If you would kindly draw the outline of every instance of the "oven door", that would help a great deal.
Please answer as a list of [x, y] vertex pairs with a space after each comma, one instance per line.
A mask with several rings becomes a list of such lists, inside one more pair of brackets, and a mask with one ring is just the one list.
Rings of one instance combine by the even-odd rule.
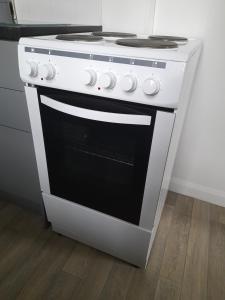
[[[47, 175], [42, 177], [44, 166], [39, 166], [39, 174], [42, 183], [45, 177], [44, 191], [56, 196], [135, 224], [139, 224], [148, 163], [155, 119], [155, 111], [136, 104], [130, 104], [119, 101], [64, 91], [42, 88], [38, 88], [39, 109], [43, 134], [44, 146], [43, 152], [46, 158], [47, 166]], [[31, 128], [35, 136], [35, 129]]]

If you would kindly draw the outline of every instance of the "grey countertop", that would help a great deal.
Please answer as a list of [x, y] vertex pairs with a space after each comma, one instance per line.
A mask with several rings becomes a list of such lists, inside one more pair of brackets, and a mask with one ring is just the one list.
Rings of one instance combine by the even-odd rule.
[[33, 24], [31, 23], [27, 24], [21, 23], [23, 24], [11, 23], [0, 23], [0, 39], [3, 40], [17, 41], [22, 37], [32, 36], [45, 35], [50, 35], [66, 33], [73, 33], [93, 31], [100, 31], [102, 30], [102, 26], [95, 25], [95, 26], [90, 25], [68, 24]]

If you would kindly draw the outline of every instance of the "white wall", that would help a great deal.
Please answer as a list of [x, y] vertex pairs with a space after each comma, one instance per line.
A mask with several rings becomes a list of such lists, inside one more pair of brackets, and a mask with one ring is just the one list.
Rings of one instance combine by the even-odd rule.
[[152, 33], [153, 21], [155, 5], [155, 0], [78, 0], [68, 0], [64, 1], [60, 0], [15, 0], [18, 18], [21, 21], [27, 20], [49, 22], [73, 23], [84, 24], [103, 24], [104, 30], [116, 31], [133, 32], [141, 34], [148, 34]]
[[90, 24], [96, 25], [103, 24], [103, 30], [131, 32], [142, 34], [151, 34], [152, 32], [155, 6], [155, 0], [77, 0], [68, 0], [64, 1], [60, 0], [15, 0], [18, 20], [23, 22], [27, 20], [33, 22], [38, 21], [52, 23], [56, 22], [65, 23]]
[[102, 22], [104, 30], [113, 31], [120, 31], [137, 33], [142, 34], [152, 34], [155, 5], [155, 0], [102, 0]]
[[68, 0], [64, 1], [60, 0], [15, 0], [18, 18], [19, 20], [24, 22], [26, 20], [36, 22], [57, 22], [66, 23], [89, 24], [103, 24], [103, 30], [131, 32], [142, 34], [151, 34], [152, 32], [155, 6], [155, 0]]
[[225, 206], [225, 75], [225, 41], [224, 37], [225, 21], [225, 0], [215, 0], [157, 0], [154, 31], [157, 34], [170, 34], [199, 37], [203, 39], [204, 47], [189, 109], [185, 125], [180, 147], [175, 165], [171, 187], [172, 190], [213, 202]]
[[29, 20], [38, 22], [63, 23], [89, 24], [98, 25], [102, 23], [101, 16], [101, 0], [68, 0], [64, 1], [62, 0], [15, 0], [18, 18], [20, 21]]

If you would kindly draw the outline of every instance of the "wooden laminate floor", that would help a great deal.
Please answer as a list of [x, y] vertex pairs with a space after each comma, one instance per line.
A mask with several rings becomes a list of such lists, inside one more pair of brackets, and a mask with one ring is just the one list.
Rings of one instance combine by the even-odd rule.
[[120, 300], [124, 299], [131, 300], [179, 300], [225, 300], [225, 209], [214, 205], [176, 194], [170, 193], [167, 200], [152, 251], [147, 270], [141, 270], [105, 254], [74, 241], [58, 235], [50, 230], [45, 230], [39, 217], [6, 202], [0, 200], [0, 300], [16, 299], [23, 300], [43, 299], [108, 300]]

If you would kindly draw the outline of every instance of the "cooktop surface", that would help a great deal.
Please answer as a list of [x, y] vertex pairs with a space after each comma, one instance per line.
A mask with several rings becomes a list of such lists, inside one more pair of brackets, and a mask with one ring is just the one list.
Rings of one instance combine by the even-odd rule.
[[141, 39], [140, 39], [139, 38], [137, 39], [118, 39], [116, 42], [116, 44], [124, 46], [132, 47], [145, 48], [165, 49], [176, 48], [179, 46], [174, 42], [162, 40]]
[[103, 38], [100, 36], [89, 35], [81, 34], [60, 34], [62, 35], [58, 35], [57, 34], [56, 39], [60, 40], [71, 41], [81, 41], [92, 42], [101, 41]]
[[94, 32], [91, 34], [95, 36], [108, 37], [123, 38], [136, 37], [137, 35], [132, 33], [116, 32], [107, 32], [103, 31], [101, 32]]
[[159, 35], [151, 35], [150, 34], [149, 39], [153, 40], [157, 40], [170, 41], [180, 43], [187, 43], [188, 41], [189, 40], [185, 37], [175, 36]]

